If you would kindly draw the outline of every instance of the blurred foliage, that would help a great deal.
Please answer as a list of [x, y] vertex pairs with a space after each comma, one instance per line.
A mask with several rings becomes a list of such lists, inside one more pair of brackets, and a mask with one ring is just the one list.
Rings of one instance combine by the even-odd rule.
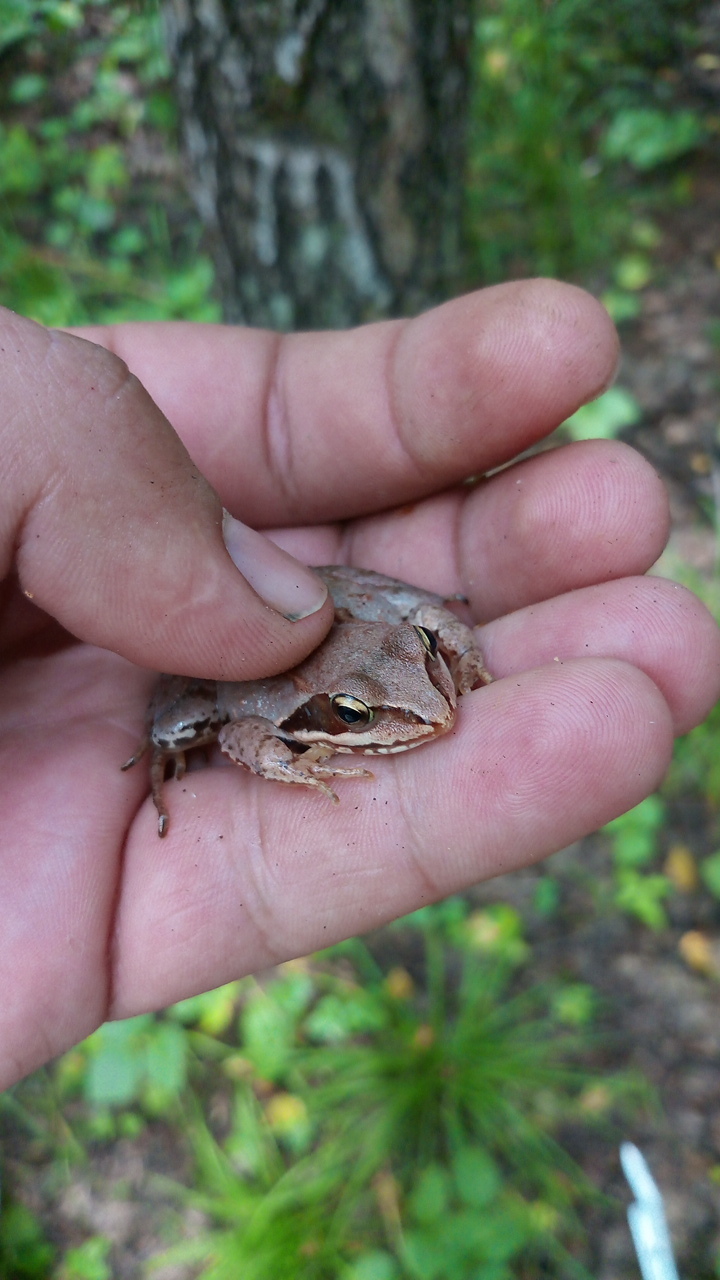
[[[143, 1017], [105, 1026], [60, 1061], [52, 1076], [59, 1109], [73, 1130], [74, 1151], [48, 1110], [46, 1123], [35, 1117], [35, 1159], [65, 1160], [69, 1179], [88, 1145], [142, 1132], [145, 1124], [168, 1123], [181, 1135], [195, 1165], [191, 1186], [163, 1182], [178, 1218], [199, 1210], [195, 1233], [172, 1232], [180, 1242], [154, 1255], [151, 1266], [191, 1265], [207, 1280], [277, 1280], [278, 1276], [355, 1280], [386, 1276], [403, 1280], [505, 1280], [549, 1270], [560, 1280], [587, 1280], [578, 1208], [599, 1198], [562, 1146], [563, 1127], [607, 1130], [648, 1098], [631, 1075], [591, 1074], [580, 1065], [594, 1034], [598, 1003], [591, 987], [559, 978], [546, 985], [529, 985], [522, 973], [531, 956], [519, 915], [507, 905], [473, 912], [463, 898], [454, 898], [396, 923], [398, 944], [422, 958], [413, 974], [398, 963], [384, 971], [364, 944], [354, 939], [308, 960], [283, 965], [262, 983], [250, 978], [177, 1005], [158, 1018]], [[35, 1218], [21, 1210], [22, 1220], [0, 1217], [0, 1257], [25, 1253], [28, 1269], [9, 1274], [76, 1280], [113, 1275], [111, 1246], [98, 1234], [67, 1250], [51, 1270], [49, 1247]], [[5, 1096], [18, 1124], [31, 1081]]]
[[700, 874], [704, 883], [715, 898], [720, 898], [720, 851], [717, 851], [705, 858], [702, 865]]
[[[663, 787], [663, 794], [673, 801], [682, 796], [699, 797], [707, 807], [708, 816], [714, 819], [716, 827], [720, 810], [720, 703], [711, 710], [705, 721], [676, 742], [672, 763]], [[720, 574], [716, 571], [720, 563], [720, 529], [718, 529], [718, 565], [713, 576], [701, 574], [675, 557], [665, 554], [658, 567], [664, 575], [682, 583], [698, 595], [718, 623], [720, 623]]]
[[652, 108], [639, 107], [620, 110], [612, 119], [602, 140], [602, 153], [605, 159], [612, 161], [626, 161], [637, 170], [648, 170], [673, 160], [700, 145], [704, 136], [702, 124], [695, 112], [680, 109], [674, 114]]
[[666, 806], [659, 796], [653, 794], [631, 810], [606, 825], [603, 830], [609, 836], [616, 879], [615, 903], [620, 908], [635, 916], [652, 929], [661, 929], [667, 925], [667, 918], [661, 901], [671, 892], [672, 882], [666, 875], [649, 873], [646, 868], [658, 855], [660, 850], [659, 841], [666, 823]]
[[199, 251], [200, 226], [183, 194], [175, 141], [175, 112], [156, 6], [80, 0], [0, 0], [0, 279], [4, 303], [44, 323], [56, 325], [136, 319], [219, 319], [219, 308], [212, 299], [213, 271], [209, 259]]
[[712, 811], [720, 811], [720, 704], [712, 710], [705, 722], [677, 742], [671, 769], [664, 788], [671, 796], [699, 792], [707, 801]]
[[[184, 193], [178, 158], [175, 112], [157, 2], [94, 0], [0, 0], [0, 279], [7, 304], [50, 324], [137, 318], [218, 319], [210, 260], [199, 249], [201, 227]], [[467, 227], [474, 260], [486, 281], [521, 274], [574, 274], [613, 267], [604, 299], [618, 321], [637, 314], [637, 294], [652, 274], [652, 250], [659, 236], [647, 214], [658, 194], [687, 198], [687, 184], [674, 187], [677, 161], [710, 136], [697, 104], [684, 104], [675, 64], [692, 49], [695, 6], [690, 0], [610, 0], [601, 7], [588, 0], [482, 0], [475, 28], [467, 185]]]
[[47, 1239], [42, 1225], [35, 1214], [23, 1204], [4, 1198], [0, 1218], [0, 1280], [40, 1280], [48, 1275], [56, 1251]]
[[[660, 191], [667, 201], [673, 162], [699, 146], [706, 136], [699, 108], [684, 105], [676, 65], [692, 45], [697, 6], [690, 0], [610, 0], [600, 6], [592, 0], [488, 0], [479, 6], [474, 49], [475, 88], [470, 119], [470, 154], [468, 176], [468, 233], [482, 276], [491, 281], [524, 274], [575, 275], [599, 269], [616, 258], [619, 249], [632, 247], [639, 222], [642, 237], [643, 211]], [[651, 172], [656, 180], [655, 188], [647, 180]]]
[[[702, 724], [676, 741], [671, 765], [660, 794], [649, 797], [640, 805], [610, 823], [603, 829], [610, 839], [615, 881], [615, 905], [640, 919], [643, 923], [656, 930], [668, 926], [667, 902], [672, 892], [687, 893], [696, 892], [699, 880], [713, 896], [720, 897], [720, 854], [707, 854], [704, 847], [707, 839], [720, 841], [720, 707], [718, 703]], [[720, 623], [720, 582], [717, 577], [707, 578], [672, 557], [664, 557], [660, 567], [662, 572], [692, 589]], [[693, 830], [693, 838], [700, 846], [696, 853], [685, 844], [670, 843], [662, 873], [657, 869], [664, 850], [670, 840], [671, 807], [681, 802], [699, 805], [702, 816], [700, 828]]]
[[640, 406], [631, 393], [620, 387], [612, 387], [597, 399], [581, 407], [564, 423], [564, 427], [573, 440], [615, 438], [622, 429], [639, 421], [641, 414]]
[[54, 1273], [54, 1280], [112, 1280], [112, 1271], [107, 1260], [111, 1247], [110, 1239], [100, 1236], [91, 1236], [80, 1245], [67, 1251], [60, 1266]]

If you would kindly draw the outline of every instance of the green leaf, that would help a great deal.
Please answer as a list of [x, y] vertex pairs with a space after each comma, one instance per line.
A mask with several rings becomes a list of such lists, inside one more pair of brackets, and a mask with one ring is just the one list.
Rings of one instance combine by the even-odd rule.
[[98, 146], [89, 155], [85, 171], [85, 179], [89, 193], [100, 200], [105, 199], [110, 191], [126, 186], [129, 180], [123, 150], [115, 143]]
[[620, 908], [634, 915], [649, 927], [657, 931], [667, 926], [667, 916], [660, 902], [671, 893], [672, 886], [671, 881], [665, 875], [643, 875], [632, 869], [621, 869], [618, 873], [618, 878], [615, 901]]
[[608, 823], [602, 830], [612, 839], [613, 857], [616, 865], [627, 868], [636, 868], [644, 865], [653, 859], [657, 851], [657, 838], [666, 818], [666, 806], [658, 795], [651, 795], [631, 810]]
[[209, 259], [199, 256], [193, 264], [181, 271], [177, 271], [167, 280], [166, 287], [168, 301], [172, 309], [172, 313], [180, 315], [185, 314], [206, 301], [214, 283], [214, 269]]
[[262, 1078], [274, 1081], [280, 1078], [287, 1067], [292, 1051], [295, 1032], [295, 1019], [274, 1000], [271, 995], [261, 991], [248, 1000], [241, 1014], [241, 1026], [245, 1052]]
[[630, 235], [633, 242], [640, 248], [647, 250], [657, 249], [662, 241], [662, 234], [658, 227], [648, 218], [639, 218], [634, 220], [630, 228]]
[[470, 914], [459, 932], [461, 941], [471, 950], [497, 959], [513, 966], [521, 964], [526, 958], [530, 949], [523, 937], [523, 921], [518, 911], [508, 903], [493, 903]]
[[606, 308], [613, 321], [617, 324], [636, 318], [640, 314], [642, 307], [641, 299], [635, 294], [614, 288], [602, 293], [600, 300]]
[[606, 133], [602, 147], [603, 153], [608, 159], [619, 161], [625, 160], [639, 170], [644, 171], [674, 159], [699, 145], [705, 135], [701, 119], [691, 110], [684, 110], [671, 114], [652, 108], [628, 108], [618, 112]]
[[614, 275], [616, 283], [621, 290], [636, 292], [644, 288], [650, 282], [653, 272], [652, 263], [645, 253], [638, 252], [622, 255], [615, 268]]
[[595, 438], [610, 439], [615, 438], [621, 429], [634, 424], [641, 416], [641, 408], [632, 394], [621, 387], [613, 387], [593, 402], [581, 407], [565, 422], [564, 426], [575, 441]]
[[568, 1026], [581, 1027], [589, 1025], [593, 1018], [597, 1004], [597, 996], [595, 990], [589, 984], [581, 983], [572, 983], [565, 986], [553, 995], [552, 1002], [552, 1009], [555, 1016], [560, 1022]]
[[270, 989], [271, 996], [286, 1013], [297, 1018], [303, 1013], [313, 996], [315, 989], [313, 979], [310, 973], [301, 969], [294, 969], [287, 965], [286, 970], [280, 978], [275, 981]]
[[46, 11], [46, 18], [49, 28], [61, 31], [75, 30], [83, 24], [83, 15], [82, 8], [71, 0], [56, 0], [53, 4], [49, 5]]
[[604, 831], [613, 832], [632, 824], [644, 829], [658, 831], [666, 821], [667, 811], [665, 803], [659, 795], [653, 793], [631, 809], [605, 825]]
[[502, 1186], [502, 1179], [495, 1163], [487, 1151], [480, 1147], [467, 1146], [460, 1149], [453, 1160], [453, 1173], [459, 1196], [466, 1205], [478, 1208], [484, 1208], [495, 1198]]
[[142, 1057], [129, 1046], [115, 1045], [108, 1045], [89, 1060], [85, 1081], [85, 1096], [91, 1105], [97, 1107], [114, 1107], [127, 1105], [136, 1098], [143, 1075], [144, 1063]]
[[22, 124], [15, 124], [6, 130], [0, 125], [0, 193], [21, 193], [26, 195], [37, 192], [43, 184], [44, 172], [39, 150], [37, 144]]
[[147, 237], [144, 231], [136, 225], [126, 223], [118, 229], [110, 239], [108, 247], [110, 254], [121, 257], [129, 257], [138, 255], [144, 251], [147, 246]]
[[112, 1271], [106, 1260], [111, 1248], [111, 1242], [103, 1237], [95, 1235], [79, 1246], [68, 1250], [57, 1274], [57, 1280], [112, 1280]]
[[203, 1031], [213, 1036], [221, 1035], [228, 1027], [233, 1018], [237, 999], [241, 989], [241, 982], [235, 981], [212, 990], [176, 1003], [168, 1011], [169, 1015], [185, 1025], [198, 1024]]
[[393, 922], [390, 927], [402, 929], [408, 926], [421, 930], [452, 929], [461, 924], [468, 912], [467, 902], [458, 894], [444, 899], [438, 903], [423, 907]]
[[13, 103], [22, 104], [36, 100], [44, 94], [47, 88], [47, 79], [43, 74], [29, 72], [17, 76], [11, 85], [8, 96]]
[[408, 1209], [411, 1216], [420, 1224], [430, 1224], [445, 1214], [449, 1198], [450, 1186], [448, 1172], [440, 1165], [435, 1163], [427, 1166], [420, 1174], [408, 1198]]
[[443, 1243], [438, 1238], [434, 1231], [406, 1231], [404, 1237], [404, 1248], [406, 1260], [410, 1268], [410, 1274], [414, 1280], [434, 1280], [447, 1274], [446, 1267], [447, 1259]]
[[387, 1013], [384, 1003], [372, 993], [361, 988], [349, 990], [344, 996], [329, 994], [321, 999], [305, 1021], [305, 1030], [314, 1040], [329, 1044], [338, 1043], [354, 1035], [379, 1030], [387, 1021]]
[[516, 1215], [510, 1213], [499, 1205], [494, 1205], [492, 1212], [479, 1212], [475, 1210], [464, 1210], [448, 1216], [445, 1220], [439, 1233], [445, 1256], [454, 1260], [471, 1259], [475, 1262], [503, 1263], [520, 1250], [526, 1242], [527, 1236], [525, 1228]]
[[32, 32], [34, 24], [34, 15], [32, 6], [25, 0], [0, 0], [0, 52], [12, 44], [24, 38]]
[[227, 1155], [239, 1169], [258, 1175], [267, 1166], [268, 1127], [257, 1100], [250, 1090], [239, 1089], [235, 1097], [231, 1132], [225, 1144]]
[[343, 1272], [342, 1280], [396, 1280], [400, 1275], [396, 1261], [388, 1252], [376, 1250], [361, 1256], [348, 1271]]
[[48, 1274], [54, 1255], [54, 1249], [46, 1240], [40, 1222], [26, 1205], [4, 1201], [0, 1218], [0, 1276], [14, 1277], [18, 1280], [38, 1280]]
[[703, 881], [707, 888], [715, 897], [720, 898], [720, 850], [704, 859], [700, 867], [700, 874]]
[[533, 897], [533, 907], [541, 916], [552, 916], [557, 909], [560, 902], [561, 892], [559, 882], [551, 875], [541, 875], [536, 882]]
[[164, 1096], [176, 1095], [183, 1089], [186, 1079], [187, 1057], [187, 1037], [181, 1027], [169, 1022], [159, 1022], [148, 1039], [145, 1058], [145, 1066], [148, 1082]]

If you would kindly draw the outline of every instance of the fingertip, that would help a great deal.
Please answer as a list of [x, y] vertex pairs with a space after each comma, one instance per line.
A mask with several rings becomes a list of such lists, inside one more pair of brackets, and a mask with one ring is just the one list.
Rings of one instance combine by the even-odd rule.
[[580, 287], [542, 277], [494, 286], [450, 301], [408, 322], [398, 335], [393, 362], [393, 397], [395, 421], [412, 436], [412, 451], [424, 465], [438, 466], [448, 441], [439, 424], [449, 423], [454, 436], [482, 430], [489, 466], [528, 446], [537, 437], [551, 431], [580, 406], [600, 394], [614, 379], [619, 349], [617, 333], [605, 307]]
[[720, 697], [720, 630], [709, 611], [691, 591], [676, 583], [651, 573], [576, 589], [504, 615], [482, 628], [480, 641], [491, 670], [507, 677], [548, 662], [562, 663], [582, 657], [620, 661], [646, 674], [661, 692], [673, 718], [674, 734], [684, 734], [702, 721]]
[[674, 714], [674, 728], [677, 735], [685, 734], [703, 722], [720, 698], [720, 628], [709, 610], [693, 591], [678, 583], [653, 574], [645, 580], [648, 592], [653, 592], [660, 597], [664, 609], [655, 623], [651, 616], [649, 622], [657, 636], [658, 648], [670, 653], [657, 680]]

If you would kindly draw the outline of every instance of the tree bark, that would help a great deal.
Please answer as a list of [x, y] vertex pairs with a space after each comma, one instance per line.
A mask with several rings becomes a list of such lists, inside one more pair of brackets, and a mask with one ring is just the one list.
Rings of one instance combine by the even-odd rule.
[[376, 317], [414, 313], [455, 291], [463, 275], [461, 220], [472, 0], [166, 0], [165, 13], [193, 194], [208, 233], [227, 319], [284, 329], [342, 327]]

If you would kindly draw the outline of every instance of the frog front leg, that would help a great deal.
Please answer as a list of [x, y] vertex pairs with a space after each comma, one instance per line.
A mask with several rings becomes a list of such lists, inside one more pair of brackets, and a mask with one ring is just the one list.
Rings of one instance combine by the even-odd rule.
[[185, 752], [192, 747], [206, 746], [216, 739], [220, 721], [217, 706], [217, 686], [215, 681], [165, 675], [161, 675], [157, 683], [149, 706], [145, 734], [136, 752], [121, 768], [127, 770], [137, 763], [150, 747], [151, 763], [150, 767], [152, 798], [158, 814], [158, 833], [161, 837], [166, 834], [169, 823], [169, 813], [164, 800], [163, 791], [168, 762], [172, 760], [174, 776], [179, 781], [185, 773]]
[[337, 805], [339, 798], [322, 779], [335, 777], [373, 778], [373, 773], [361, 767], [346, 768], [329, 766], [324, 762], [337, 753], [332, 746], [321, 743], [314, 743], [306, 748], [293, 744], [282, 737], [272, 722], [262, 717], [251, 716], [224, 724], [217, 737], [222, 752], [236, 763], [242, 765], [261, 777], [286, 783], [303, 785], [320, 790]]

